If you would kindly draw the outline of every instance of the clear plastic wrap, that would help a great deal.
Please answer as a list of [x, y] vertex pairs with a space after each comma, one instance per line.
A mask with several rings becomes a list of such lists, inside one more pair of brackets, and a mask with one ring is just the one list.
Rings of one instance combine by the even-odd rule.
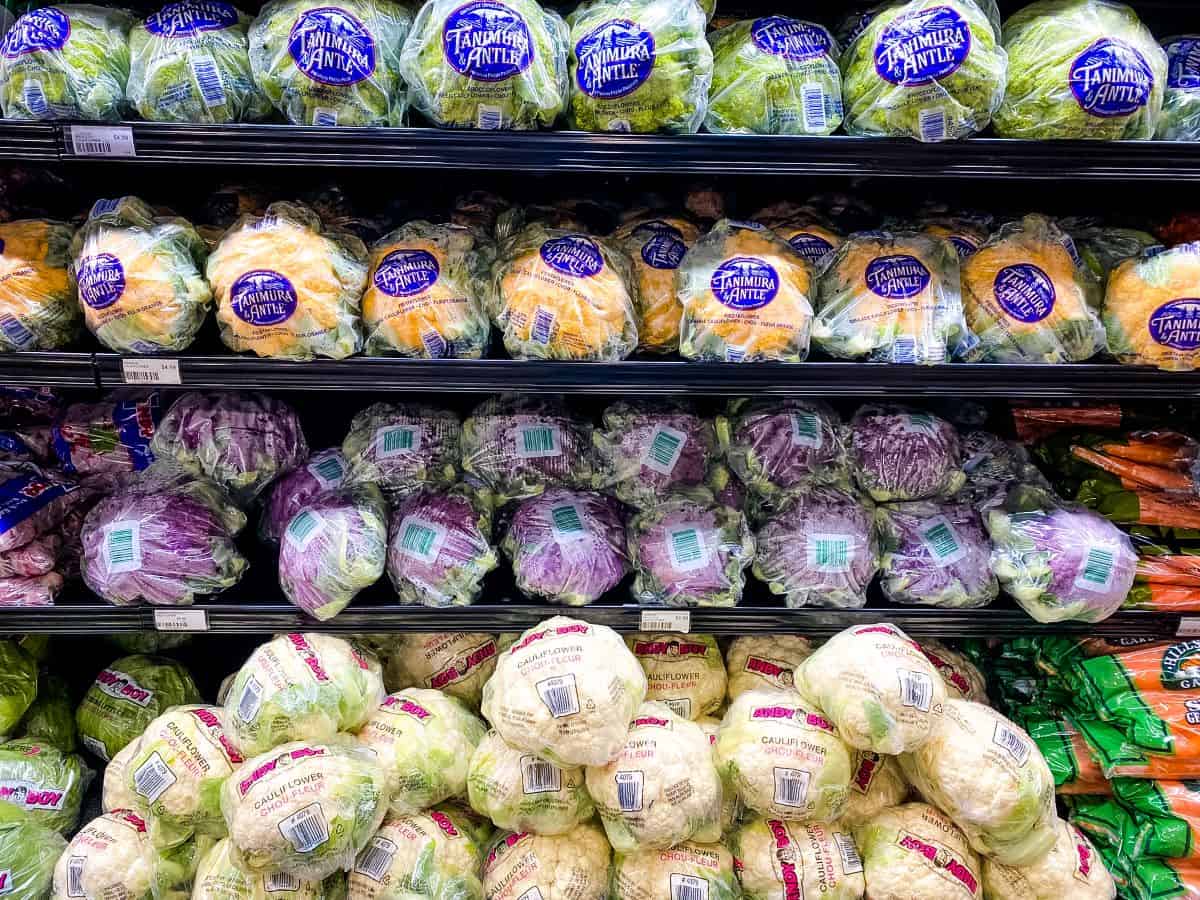
[[[0, 809], [13, 809], [17, 818], [67, 835], [72, 834], [78, 825], [85, 790], [93, 774], [78, 755], [64, 751], [47, 742], [37, 739], [21, 738], [0, 743]], [[7, 813], [0, 812], [0, 821], [11, 816]]]
[[[226, 231], [207, 260], [207, 277], [217, 302], [217, 318], [224, 344], [235, 352], [251, 352], [262, 357], [307, 360], [317, 357], [344, 358], [362, 350], [360, 302], [366, 284], [368, 253], [361, 239], [347, 232], [325, 228], [316, 212], [300, 203], [280, 202], [270, 204], [265, 215], [245, 214]], [[338, 8], [322, 7], [334, 14], [345, 14]]]
[[916, 412], [893, 406], [866, 405], [857, 412], [851, 423], [850, 449], [852, 470], [859, 487], [878, 502], [888, 502], [953, 497], [965, 483], [961, 439], [952, 424], [932, 414]]
[[838, 824], [846, 828], [854, 828], [866, 822], [884, 809], [903, 803], [910, 793], [910, 787], [895, 757], [864, 750], [854, 750], [851, 756], [852, 774], [848, 801]]
[[491, 844], [484, 862], [484, 889], [487, 900], [510, 900], [540, 897], [544, 900], [607, 900], [611, 850], [603, 832], [593, 824], [582, 824], [566, 833], [552, 836], [526, 833], [499, 834]]
[[672, 490], [693, 488], [704, 484], [718, 450], [716, 434], [712, 421], [702, 417], [691, 407], [682, 403], [618, 401], [605, 409], [602, 419], [603, 427], [592, 435], [597, 453], [597, 470], [594, 481], [595, 488], [613, 493], [621, 501], [639, 508], [654, 507]]
[[160, 897], [159, 880], [159, 856], [155, 852], [144, 821], [134, 812], [127, 810], [114, 810], [90, 821], [74, 836], [58, 860], [54, 870], [51, 899], [63, 900], [82, 893], [86, 897], [122, 897], [131, 900], [149, 900]]
[[410, 29], [412, 15], [408, 6], [389, 0], [342, 0], [339, 6], [327, 6], [313, 0], [272, 0], [264, 6], [248, 31], [249, 59], [255, 82], [271, 103], [291, 124], [325, 126], [398, 126], [404, 124], [405, 94], [399, 71], [401, 48]]
[[872, 896], [926, 898], [969, 900], [984, 900], [981, 885], [981, 863], [960, 829], [938, 809], [924, 803], [915, 802], [885, 809], [853, 830], [867, 885], [871, 885]]
[[132, 19], [125, 10], [86, 4], [66, 4], [32, 9], [17, 19], [0, 43], [0, 106], [6, 119], [71, 119], [119, 121], [127, 109], [125, 91], [130, 69], [130, 56], [127, 38]]
[[620, 226], [611, 237], [625, 249], [632, 261], [637, 282], [637, 328], [639, 340], [638, 349], [647, 352], [663, 354], [677, 352], [679, 344], [682, 307], [676, 294], [676, 272], [688, 248], [701, 236], [698, 226], [682, 216], [664, 216], [658, 217], [638, 217]]
[[819, 221], [817, 217], [805, 215], [797, 218], [771, 225], [772, 229], [800, 254], [817, 272], [822, 269], [826, 260], [845, 241], [845, 237], [838, 233], [830, 226]]
[[0, 463], [0, 553], [5, 553], [24, 546], [34, 539], [56, 528], [64, 518], [83, 498], [79, 485], [57, 473], [41, 469], [30, 463]]
[[961, 262], [974, 254], [988, 238], [991, 222], [989, 217], [943, 212], [930, 212], [919, 217], [916, 223], [923, 233], [951, 242]]
[[578, 6], [567, 19], [570, 30], [569, 42], [570, 98], [566, 116], [570, 128], [592, 132], [655, 133], [696, 133], [705, 117], [713, 68], [712, 50], [705, 38], [706, 17], [696, 0], [591, 0]]
[[729, 645], [726, 652], [727, 689], [729, 702], [747, 691], [762, 688], [789, 690], [797, 688], [796, 673], [802, 662], [814, 652], [810, 638], [799, 635], [780, 634], [768, 636], [760, 635], [748, 635], [735, 638]]
[[920, 644], [922, 652], [938, 671], [945, 684], [947, 696], [953, 699], [963, 699], [985, 704], [989, 703], [987, 691], [987, 680], [982, 671], [966, 653], [955, 650], [937, 640], [926, 638]]
[[1049, 483], [1033, 463], [1025, 446], [1014, 441], [1004, 440], [988, 432], [971, 430], [962, 437], [963, 457], [963, 469], [967, 477], [966, 483], [954, 497], [955, 502], [971, 505], [983, 515], [991, 508], [1003, 503], [1011, 486], [1017, 482], [1050, 489]]
[[161, 394], [156, 391], [145, 393], [121, 392], [97, 403], [76, 403], [66, 407], [56, 419], [52, 429], [53, 449], [64, 472], [82, 477], [90, 484], [94, 479], [104, 487], [114, 485], [128, 475], [148, 468], [155, 458], [149, 446], [163, 415]]
[[44, 669], [38, 675], [38, 696], [29, 707], [18, 728], [19, 736], [45, 742], [65, 752], [74, 752], [78, 746], [75, 718], [75, 704], [74, 697], [65, 679]]
[[348, 480], [352, 483], [365, 482], [376, 484], [393, 504], [423, 487], [449, 488], [456, 479], [461, 457], [461, 426], [456, 414], [421, 404], [401, 404], [375, 403], [355, 414], [341, 449], [349, 464]]
[[9, 385], [0, 385], [0, 413], [5, 419], [23, 422], [33, 422], [48, 421], [53, 418], [64, 404], [63, 398], [51, 387], [25, 387]]
[[453, 805], [444, 806], [405, 816], [388, 818], [369, 841], [350, 871], [348, 884], [349, 900], [482, 900], [484, 896], [481, 878], [484, 845], [491, 828], [475, 820], [470, 812]]
[[837, 61], [839, 54], [838, 44], [824, 26], [779, 14], [737, 21], [709, 34], [714, 59], [712, 83], [705, 125], [708, 131], [719, 133], [827, 135], [838, 129], [843, 117], [842, 80]]
[[8, 736], [15, 732], [19, 723], [37, 696], [38, 682], [38, 669], [36, 661], [21, 649], [16, 642], [0, 639], [0, 736]]
[[418, 13], [400, 59], [400, 70], [409, 88], [411, 105], [439, 127], [526, 130], [552, 126], [566, 105], [568, 95], [567, 26], [557, 12], [543, 8], [534, 0], [438, 0], [424, 4]]
[[55, 865], [67, 846], [66, 838], [54, 831], [30, 822], [14, 822], [0, 823], [0, 858], [4, 858], [7, 874], [5, 881], [6, 891], [15, 900], [37, 900], [50, 896]]
[[578, 833], [579, 826], [590, 832], [594, 826], [584, 824], [593, 818], [596, 809], [585, 785], [585, 772], [582, 766], [562, 767], [510, 745], [493, 729], [481, 740], [470, 760], [467, 787], [472, 808], [500, 828], [515, 832], [567, 836]]
[[0, 352], [64, 349], [75, 341], [81, 332], [81, 317], [75, 289], [67, 274], [71, 259], [70, 250], [74, 229], [67, 223], [44, 219], [24, 219], [0, 224], [0, 331]]
[[119, 751], [115, 753], [103, 768], [101, 803], [101, 810], [106, 813], [124, 809], [133, 811], [144, 818], [146, 813], [141, 797], [133, 792], [127, 777], [127, 764], [137, 749], [139, 735], [135, 737]]
[[1165, 39], [1161, 43], [1167, 55], [1168, 67], [1162, 114], [1157, 126], [1155, 138], [1161, 140], [1188, 141], [1200, 141], [1200, 35], [1188, 34]]
[[816, 289], [816, 315], [812, 332], [813, 342], [833, 357], [893, 363], [942, 364], [971, 344], [962, 306], [958, 257], [951, 243], [917, 232], [878, 232], [853, 233], [826, 261]]
[[1058, 900], [1069, 897], [1073, 900], [1115, 900], [1117, 892], [1113, 879], [1092, 843], [1075, 827], [1060, 819], [1055, 826], [1055, 843], [1041, 859], [1024, 866], [1008, 866], [985, 856], [982, 861], [982, 883], [985, 896], [992, 900]]
[[0, 578], [0, 607], [36, 607], [53, 606], [56, 598], [64, 585], [64, 579], [60, 574], [52, 572], [44, 575], [21, 577]]
[[278, 545], [288, 524], [299, 511], [322, 492], [342, 487], [349, 465], [340, 448], [329, 448], [311, 455], [305, 463], [278, 478], [272, 485], [264, 505], [258, 531], [259, 539], [271, 545]]
[[288, 873], [248, 874], [235, 863], [232, 842], [227, 838], [223, 838], [213, 845], [199, 861], [191, 900], [334, 900], [323, 889], [320, 882], [300, 881]]
[[409, 633], [388, 636], [394, 642], [386, 657], [384, 677], [388, 691], [396, 691], [408, 687], [435, 688], [460, 699], [475, 711], [479, 709], [484, 685], [494, 672], [500, 647], [496, 638], [490, 634], [457, 632]]
[[367, 355], [396, 355], [411, 358], [480, 358], [486, 353], [490, 340], [490, 324], [484, 303], [493, 246], [472, 229], [454, 224], [439, 225], [416, 219], [390, 232], [372, 245], [366, 291], [361, 302]]
[[1200, 366], [1200, 299], [1200, 243], [1178, 245], [1164, 251], [1128, 259], [1118, 265], [1109, 275], [1103, 306], [1103, 317], [1109, 352], [1122, 364], [1154, 366], [1167, 371], [1193, 371]]
[[755, 817], [741, 824], [730, 837], [729, 844], [738, 864], [738, 874], [745, 896], [751, 900], [771, 900], [782, 897], [797, 900], [861, 900], [866, 889], [861, 864], [848, 823], [843, 820], [832, 826], [816, 823], [805, 824]]
[[645, 850], [614, 854], [608, 897], [612, 900], [674, 900], [691, 889], [710, 900], [737, 900], [743, 892], [736, 878], [734, 857], [724, 845], [717, 843], [703, 844], [689, 840], [667, 851]]
[[87, 327], [105, 347], [118, 352], [133, 353], [179, 352], [191, 345], [212, 307], [212, 293], [203, 275], [207, 247], [190, 222], [175, 216], [157, 216], [154, 209], [135, 196], [96, 201], [85, 223], [72, 239], [70, 276], [76, 287]]

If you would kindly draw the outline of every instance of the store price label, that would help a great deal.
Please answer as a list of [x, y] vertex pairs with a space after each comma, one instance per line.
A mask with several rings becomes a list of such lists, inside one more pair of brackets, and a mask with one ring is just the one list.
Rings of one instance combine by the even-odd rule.
[[640, 614], [639, 630], [646, 632], [671, 632], [690, 633], [690, 611], [684, 610], [642, 610]]
[[210, 630], [206, 610], [186, 609], [155, 609], [154, 614], [154, 622], [156, 631], [165, 632], [204, 632]]
[[136, 152], [131, 127], [125, 126], [69, 125], [70, 148], [75, 156], [90, 157], [136, 157]]
[[1183, 616], [1180, 620], [1176, 633], [1176, 637], [1195, 637], [1200, 636], [1200, 617], [1195, 617]]
[[127, 384], [167, 384], [178, 385], [182, 383], [179, 363], [178, 359], [138, 358], [134, 359], [126, 358], [121, 360], [123, 381]]

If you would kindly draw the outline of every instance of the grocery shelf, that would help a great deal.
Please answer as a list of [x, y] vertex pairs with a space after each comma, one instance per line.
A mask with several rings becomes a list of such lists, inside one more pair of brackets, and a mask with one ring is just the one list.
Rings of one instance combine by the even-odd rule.
[[92, 388], [100, 387], [93, 354], [80, 352], [24, 352], [18, 353], [0, 354], [0, 384]]
[[48, 122], [25, 122], [0, 120], [0, 159], [40, 162], [52, 162], [60, 159], [61, 137], [59, 124]]
[[[136, 633], [147, 629], [147, 617], [144, 609], [137, 607], [116, 607], [94, 598], [87, 601], [61, 603], [53, 607], [0, 607], [0, 633], [9, 634], [23, 633], [70, 634]], [[149, 629], [153, 629], [153, 620], [151, 616]]]

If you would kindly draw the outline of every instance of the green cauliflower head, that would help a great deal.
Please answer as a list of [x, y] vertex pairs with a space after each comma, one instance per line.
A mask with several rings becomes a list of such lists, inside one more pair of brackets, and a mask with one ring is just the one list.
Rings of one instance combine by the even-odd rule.
[[92, 774], [78, 755], [63, 751], [43, 741], [23, 738], [0, 744], [0, 821], [11, 819], [26, 820], [69, 835], [77, 826], [85, 788]]
[[66, 839], [56, 831], [28, 821], [0, 823], [0, 859], [4, 859], [4, 869], [0, 871], [4, 896], [9, 900], [42, 900], [50, 895], [55, 864], [67, 846]]

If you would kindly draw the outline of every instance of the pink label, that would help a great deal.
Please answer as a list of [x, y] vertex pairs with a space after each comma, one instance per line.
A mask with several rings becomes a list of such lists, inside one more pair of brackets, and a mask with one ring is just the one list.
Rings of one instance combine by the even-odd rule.
[[286, 636], [292, 646], [318, 682], [328, 682], [329, 678], [322, 666], [318, 655], [308, 642], [303, 634], [292, 633]]

